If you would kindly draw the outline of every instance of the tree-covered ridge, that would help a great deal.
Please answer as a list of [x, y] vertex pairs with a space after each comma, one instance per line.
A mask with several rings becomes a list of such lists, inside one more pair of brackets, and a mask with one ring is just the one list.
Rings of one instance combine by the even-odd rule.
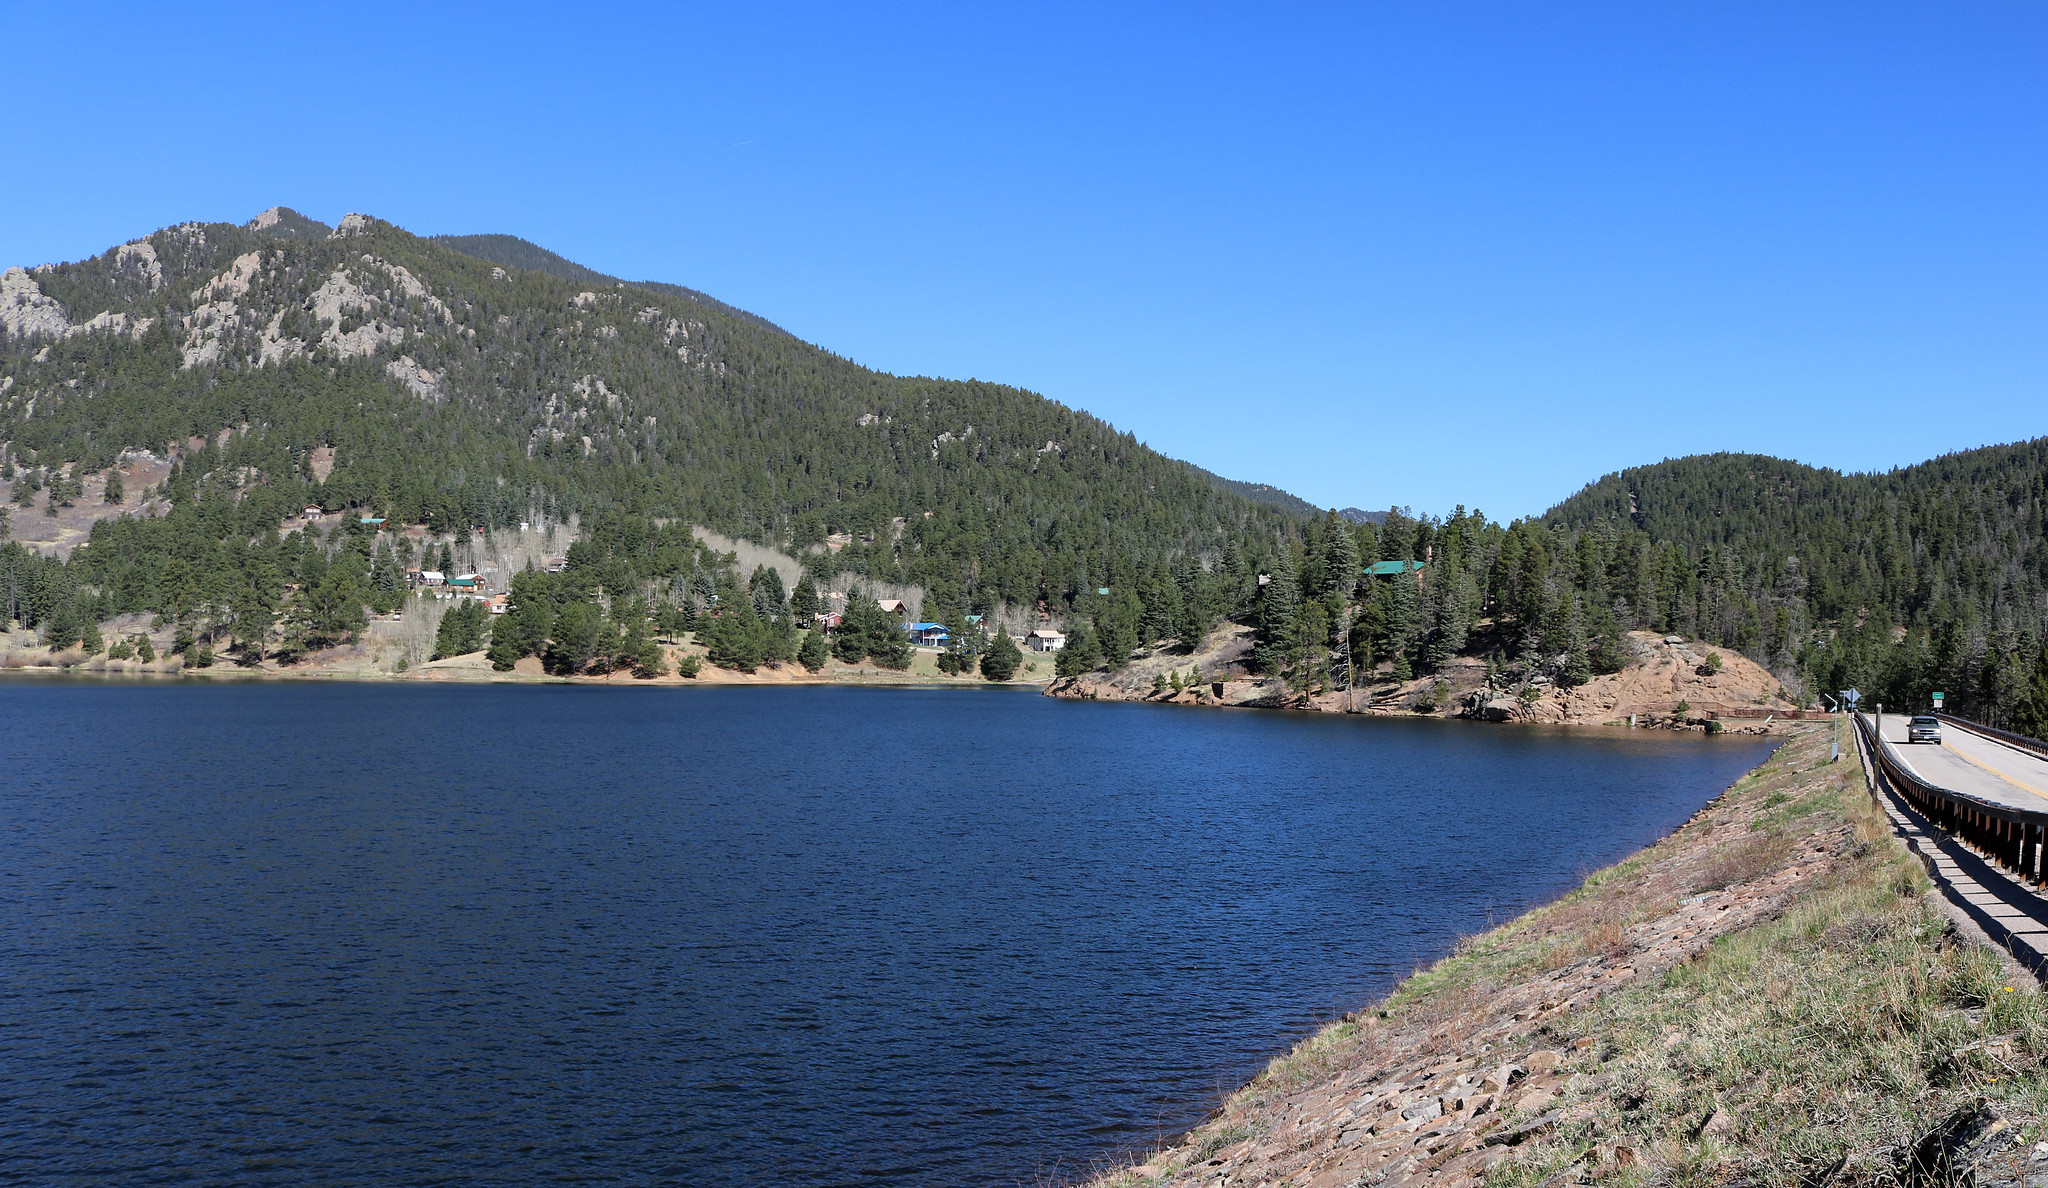
[[1933, 689], [1950, 694], [1950, 703], [1993, 722], [2048, 732], [2048, 438], [1951, 454], [1881, 474], [1847, 475], [1765, 457], [1721, 454], [1675, 460], [1609, 475], [1553, 510], [1545, 521], [1560, 531], [1622, 531], [1657, 540], [1694, 558], [1720, 558], [1723, 572], [1739, 573], [1742, 600], [1804, 607], [1809, 624], [1800, 665], [1817, 689], [1861, 688], [1896, 705], [1922, 705]]
[[[605, 557], [634, 557], [638, 536], [691, 523], [801, 552], [820, 581], [924, 586], [926, 617], [954, 625], [999, 605], [1035, 608], [1076, 628], [1071, 667], [1199, 637], [1225, 615], [1258, 623], [1260, 665], [1311, 682], [1346, 667], [1420, 676], [1463, 654], [1487, 655], [1507, 683], [1565, 682], [1626, 661], [1628, 628], [1678, 633], [1751, 655], [1798, 688], [1866, 687], [1905, 705], [1937, 687], [1990, 721], [2021, 723], [2036, 704], [2048, 729], [2048, 553], [2043, 550], [2044, 441], [1960, 454], [1882, 475], [1849, 476], [1752, 455], [1684, 459], [1610, 475], [1539, 519], [1501, 526], [1478, 515], [1302, 518], [1281, 492], [1265, 507], [1207, 472], [1163, 457], [1093, 417], [1012, 387], [875, 373], [685, 290], [492, 263], [524, 241], [463, 241], [465, 252], [356, 215], [330, 230], [285, 210], [243, 226], [182, 224], [78, 263], [7, 273], [0, 335], [0, 482], [11, 482], [17, 515], [79, 497], [82, 481], [136, 447], [179, 460], [160, 491], [162, 520], [107, 522], [67, 565], [8, 552], [0, 584], [14, 618], [64, 627], [140, 610], [219, 627], [274, 620], [272, 635], [244, 643], [287, 650], [345, 633], [349, 598], [375, 606], [406, 561], [328, 538], [318, 562], [270, 533], [307, 502], [429, 526], [434, 538], [577, 516]], [[577, 625], [596, 612], [626, 640], [664, 604], [709, 613], [716, 591], [650, 560], [585, 587], [594, 613], [556, 607]], [[786, 650], [794, 637], [736, 612], [714, 616], [735, 657]], [[1426, 570], [1367, 576], [1372, 561], [1425, 563]]]
[[[519, 237], [500, 234], [440, 235], [432, 237], [433, 242], [503, 267], [534, 270], [582, 285], [616, 285], [625, 282], [620, 278], [597, 272]], [[673, 296], [679, 296], [778, 332], [781, 328], [756, 315], [729, 305], [697, 290], [664, 282], [641, 281], [631, 282], [634, 286]]]
[[2048, 437], [2028, 442], [1957, 453], [1882, 474], [1847, 475], [1762, 456], [1721, 454], [1680, 459], [1609, 475], [1552, 510], [1545, 520], [1572, 530], [1605, 525], [1630, 526], [1688, 550], [1727, 549], [1763, 559], [1763, 569], [1776, 571], [1795, 558], [1815, 613], [1824, 619], [1877, 610], [1899, 625], [1914, 626], [1941, 620], [1967, 607], [2039, 628], [2048, 586]]
[[[1062, 668], [1070, 674], [1155, 639], [1197, 640], [1222, 615], [1250, 616], [1258, 626], [1260, 666], [1310, 685], [1331, 680], [1345, 668], [1402, 681], [1441, 670], [1460, 654], [1487, 656], [1499, 688], [1526, 691], [1547, 681], [1570, 685], [1627, 663], [1629, 629], [1673, 633], [1746, 654], [1778, 674], [1795, 695], [1854, 687], [1895, 707], [1924, 707], [1935, 689], [1948, 693], [1950, 706], [1995, 724], [2048, 733], [2048, 439], [1954, 455], [1880, 475], [1843, 475], [1768, 458], [1728, 455], [1683, 459], [1608, 476], [1542, 517], [1503, 526], [1462, 510], [1444, 519], [1389, 512], [1378, 525], [1331, 513], [1267, 558], [1247, 560], [1227, 551], [1219, 567], [1155, 566], [1075, 605], [1085, 621]], [[1414, 562], [1416, 571], [1364, 575], [1375, 561]]]
[[[737, 536], [804, 549], [842, 532], [854, 542], [818, 564], [928, 588], [938, 607], [1043, 604], [1056, 611], [1121, 563], [1217, 550], [1233, 536], [1286, 533], [1286, 518], [1217, 489], [1189, 466], [1162, 457], [1089, 415], [1006, 385], [892, 376], [862, 368], [759, 322], [694, 299], [620, 282], [594, 287], [530, 270], [509, 269], [355, 215], [328, 238], [311, 240], [222, 224], [176, 226], [91, 260], [37, 269], [32, 280], [75, 326], [105, 312], [119, 327], [0, 339], [2, 466], [42, 473], [103, 470], [127, 447], [184, 452], [188, 439], [229, 438], [184, 460], [186, 482], [271, 492], [279, 509], [304, 501], [365, 509], [438, 528], [506, 526], [536, 509], [556, 519], [611, 509], [697, 522]], [[322, 446], [334, 449], [333, 472], [321, 476], [311, 461]]]

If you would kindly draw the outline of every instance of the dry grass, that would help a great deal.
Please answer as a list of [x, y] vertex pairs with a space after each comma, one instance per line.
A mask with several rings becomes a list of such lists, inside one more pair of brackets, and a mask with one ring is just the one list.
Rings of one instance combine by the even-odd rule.
[[[1802, 733], [1667, 840], [1597, 874], [1564, 898], [1464, 943], [1453, 956], [1410, 977], [1379, 1006], [1326, 1029], [1277, 1061], [1183, 1143], [1151, 1155], [1143, 1177], [1126, 1168], [1100, 1184], [1194, 1183], [1227, 1169], [1233, 1183], [1375, 1182], [1371, 1136], [1341, 1140], [1303, 1120], [1353, 1097], [1367, 1084], [1446, 1085], [1455, 1069], [1493, 1067], [1539, 1048], [1563, 1053], [1554, 1096], [1527, 1103], [1514, 1093], [1466, 1123], [1468, 1136], [1555, 1109], [1562, 1120], [1486, 1171], [1446, 1169], [1444, 1186], [1483, 1176], [1488, 1188], [1545, 1184], [1835, 1186], [1897, 1179], [1897, 1150], [1962, 1104], [1984, 1097], [2024, 1121], [2027, 1142], [2048, 1110], [2048, 1006], [2035, 984], [2006, 982], [2000, 955], [1957, 936], [1946, 922], [1922, 868], [1893, 838], [1853, 759], [1828, 766], [1825, 731]], [[1417, 1177], [1479, 1141], [1471, 1137], [1405, 1173]]]
[[1758, 834], [1710, 865], [1702, 885], [1761, 877], [1785, 859], [1788, 825], [1847, 824], [1855, 847], [1823, 880], [1774, 919], [1720, 938], [1698, 956], [1556, 1025], [1558, 1038], [1591, 1040], [1586, 1071], [1602, 1083], [1585, 1096], [1592, 1116], [1489, 1177], [1495, 1188], [1534, 1183], [1559, 1168], [1582, 1164], [1593, 1181], [1711, 1186], [1737, 1179], [1760, 1185], [1809, 1184], [1841, 1163], [1834, 1182], [1883, 1180], [1894, 1172], [1897, 1148], [1964, 1102], [1987, 1097], [2011, 1114], [2034, 1118], [2048, 1111], [2048, 1005], [2033, 982], [2011, 983], [1997, 954], [1956, 934], [1932, 899], [1924, 869], [1894, 841], [1878, 807], [1834, 782], [1803, 797], [1766, 797]]

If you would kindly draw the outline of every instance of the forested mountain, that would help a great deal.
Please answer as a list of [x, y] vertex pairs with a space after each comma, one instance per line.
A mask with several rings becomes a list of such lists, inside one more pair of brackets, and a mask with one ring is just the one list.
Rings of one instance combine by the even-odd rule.
[[1322, 510], [1290, 493], [1270, 485], [1229, 479], [1197, 467], [1195, 470], [1221, 489], [1241, 495], [1250, 500], [1304, 519], [1318, 515]]
[[[508, 268], [528, 269], [583, 285], [616, 285], [624, 282], [619, 278], [599, 273], [521, 238], [502, 234], [442, 235], [432, 237], [433, 242], [478, 259]], [[736, 308], [696, 290], [664, 282], [632, 282], [635, 287], [680, 297], [778, 332], [781, 328], [756, 315]]]
[[[1608, 475], [1541, 517], [1504, 526], [1462, 509], [1442, 519], [1389, 512], [1376, 523], [1330, 512], [1291, 542], [1257, 592], [1226, 557], [1222, 603], [1257, 614], [1261, 666], [1311, 684], [1328, 679], [1336, 659], [1401, 680], [1435, 671], [1459, 654], [1489, 656], [1500, 688], [1532, 693], [1548, 682], [1570, 685], [1628, 662], [1628, 629], [1674, 633], [1744, 653], [1779, 674], [1794, 696], [1854, 687], [1894, 707], [1924, 708], [1935, 689], [1948, 693], [1950, 706], [1994, 724], [2048, 732], [2048, 438], [1951, 455], [1884, 474], [1847, 475], [1753, 455], [1696, 456]], [[1187, 570], [1170, 583], [1162, 572], [1138, 587], [1135, 599], [1083, 596], [1093, 629], [1064, 667], [1081, 671], [1098, 645], [1107, 654], [1169, 632], [1157, 605], [1217, 606], [1199, 571]], [[1215, 611], [1188, 613], [1185, 639], [1196, 638]], [[1374, 562], [1413, 563], [1415, 571], [1367, 574]]]
[[1699, 631], [1746, 649], [1773, 633], [1761, 623], [1784, 611], [1801, 646], [1801, 666], [1819, 689], [1859, 687], [1896, 705], [1922, 705], [1931, 689], [1947, 691], [1952, 703], [2002, 725], [2024, 719], [2031, 730], [2048, 730], [2048, 437], [1958, 453], [1881, 474], [1848, 475], [1757, 455], [1720, 454], [1679, 459], [1608, 475], [1550, 511], [1544, 521], [1554, 532], [1602, 534], [1678, 550], [1723, 593], [1701, 607]]
[[[1462, 508], [1449, 517], [1314, 510], [1275, 487], [1235, 482], [1160, 455], [1088, 414], [1004, 385], [888, 375], [863, 368], [690, 289], [607, 278], [512, 236], [421, 237], [356, 214], [332, 228], [278, 208], [245, 225], [181, 224], [83, 261], [0, 274], [0, 474], [19, 518], [75, 502], [129, 450], [174, 460], [146, 514], [104, 520], [68, 562], [0, 546], [0, 613], [65, 645], [116, 614], [147, 612], [210, 637], [225, 630], [247, 654], [295, 653], [350, 634], [367, 605], [391, 605], [401, 571], [457, 537], [577, 517], [585, 532], [564, 573], [526, 578], [526, 609], [492, 628], [494, 650], [549, 656], [571, 671], [715, 604], [730, 656], [789, 654], [797, 603], [862, 580], [925, 588], [927, 617], [958, 622], [1001, 605], [1071, 626], [1067, 669], [1198, 639], [1225, 615], [1257, 621], [1260, 666], [1312, 684], [1345, 667], [1398, 679], [1483, 653], [1502, 686], [1528, 691], [1628, 662], [1630, 628], [1679, 633], [1755, 657], [1798, 691], [1856, 685], [1904, 705], [1940, 687], [1967, 713], [2048, 730], [2047, 440], [1960, 454], [1882, 475], [1844, 475], [1752, 455], [1686, 458], [1607, 476], [1544, 516], [1503, 526]], [[804, 599], [710, 559], [687, 532], [692, 523], [801, 554], [818, 583]], [[277, 531], [307, 503], [350, 512], [318, 537]], [[887, 631], [863, 620], [845, 646], [892, 656]], [[411, 544], [359, 520], [428, 526]]]
[[[0, 480], [26, 473], [16, 497], [104, 470], [129, 448], [182, 456], [168, 495], [217, 509], [216, 538], [255, 538], [308, 501], [447, 529], [501, 528], [526, 518], [627, 514], [703, 524], [727, 533], [802, 551], [842, 532], [853, 541], [817, 565], [927, 588], [934, 609], [986, 610], [998, 601], [1053, 610], [1148, 558], [1218, 551], [1227, 538], [1280, 539], [1291, 520], [1219, 489], [1191, 467], [1156, 454], [1092, 416], [1009, 386], [884, 375], [858, 366], [685, 289], [566, 278], [477, 258], [521, 241], [464, 238], [461, 251], [356, 214], [325, 235], [303, 216], [272, 210], [247, 226], [183, 224], [80, 262], [6, 271], [0, 325]], [[122, 606], [148, 605], [167, 559], [153, 556], [119, 578]]]

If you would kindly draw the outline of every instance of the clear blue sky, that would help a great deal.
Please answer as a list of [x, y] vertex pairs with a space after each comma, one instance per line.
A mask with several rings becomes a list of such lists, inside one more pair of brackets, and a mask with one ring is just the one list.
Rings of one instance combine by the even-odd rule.
[[1100, 415], [1167, 453], [1331, 505], [1479, 506], [1498, 518], [1535, 513], [1606, 471], [1663, 457], [1728, 448], [1861, 471], [2048, 431], [2048, 9], [2039, 5], [1709, 4], [1142, 7], [994, 5], [643, 7], [585, 16], [584, 5], [436, 12], [429, 6], [96, 7], [0, 3], [0, 43], [8, 46], [7, 118], [0, 121], [0, 265], [77, 258], [182, 219], [243, 221], [280, 202], [327, 221], [359, 209], [422, 233], [508, 231], [604, 271], [694, 285], [862, 363], [893, 371], [1013, 382]]

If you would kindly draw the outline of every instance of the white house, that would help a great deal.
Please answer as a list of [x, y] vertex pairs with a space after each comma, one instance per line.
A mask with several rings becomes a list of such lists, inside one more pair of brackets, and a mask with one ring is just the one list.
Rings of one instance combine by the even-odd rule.
[[1035, 629], [1026, 636], [1025, 645], [1029, 650], [1040, 652], [1051, 652], [1063, 649], [1067, 640], [1063, 633], [1048, 629]]

